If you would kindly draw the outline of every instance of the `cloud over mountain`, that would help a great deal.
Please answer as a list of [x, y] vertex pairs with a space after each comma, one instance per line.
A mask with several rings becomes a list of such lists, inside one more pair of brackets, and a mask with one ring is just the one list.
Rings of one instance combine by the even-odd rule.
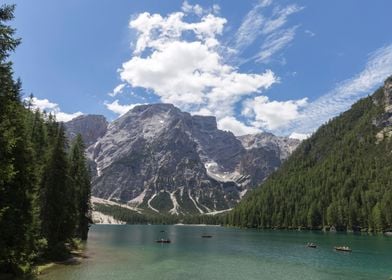
[[[208, 115], [216, 116], [219, 124], [222, 129], [230, 130], [237, 134], [243, 134], [256, 132], [276, 127], [276, 124], [271, 125], [270, 116], [257, 113], [257, 108], [248, 108], [257, 115], [257, 119], [238, 118], [238, 108], [243, 107], [242, 103], [248, 107], [259, 102], [254, 99], [253, 104], [250, 99], [259, 97], [264, 99], [265, 105], [272, 107], [278, 103], [261, 94], [266, 92], [271, 86], [280, 80], [272, 70], [266, 68], [260, 71], [244, 72], [234, 64], [228, 62], [227, 55], [233, 50], [224, 44], [221, 38], [228, 20], [218, 15], [219, 6], [215, 5], [211, 8], [204, 8], [199, 5], [192, 5], [186, 1], [182, 4], [182, 11], [174, 12], [165, 16], [146, 12], [134, 16], [129, 22], [129, 26], [135, 33], [131, 58], [122, 64], [119, 73], [122, 83], [116, 87], [110, 95], [115, 96], [125, 87], [125, 83], [132, 88], [142, 88], [155, 94], [161, 102], [170, 103], [193, 114]], [[259, 35], [276, 36], [283, 32], [281, 28], [286, 22], [289, 15], [300, 10], [299, 6], [294, 5], [275, 9], [272, 16], [264, 21], [260, 18], [264, 25]], [[247, 44], [252, 43], [249, 16], [257, 16], [259, 9], [271, 5], [271, 1], [262, 1], [244, 20], [236, 33], [237, 39]], [[277, 41], [272, 38], [268, 44], [257, 56], [259, 60], [270, 57], [287, 43], [286, 38], [294, 35], [286, 34]], [[131, 105], [121, 105], [116, 101], [105, 103], [107, 108], [122, 115], [126, 107]], [[236, 52], [243, 46], [239, 41], [235, 44]], [[293, 100], [283, 104], [297, 104], [302, 101]], [[295, 32], [291, 29], [285, 33]], [[281, 105], [279, 109], [287, 109]], [[284, 121], [291, 118], [283, 118]]]
[[[68, 113], [62, 112], [58, 104], [52, 102], [47, 99], [39, 99], [35, 97], [33, 97], [31, 101], [32, 101], [32, 105], [34, 109], [38, 109], [42, 111], [46, 111], [47, 113], [51, 113], [56, 116], [57, 121], [66, 122], [71, 120], [83, 114], [82, 112]], [[27, 97], [25, 100], [28, 101]]]

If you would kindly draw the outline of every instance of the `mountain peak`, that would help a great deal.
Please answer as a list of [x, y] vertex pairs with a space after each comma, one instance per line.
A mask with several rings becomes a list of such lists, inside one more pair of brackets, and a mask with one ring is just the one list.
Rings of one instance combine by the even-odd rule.
[[[93, 196], [115, 200], [155, 212], [174, 213], [204, 213], [231, 208], [239, 201], [246, 190], [260, 183], [280, 165], [286, 154], [283, 140], [267, 146], [262, 143], [255, 149], [248, 152], [240, 141], [230, 132], [218, 130], [215, 116], [194, 116], [177, 108], [173, 105], [160, 103], [137, 106], [109, 125], [106, 133], [88, 148], [88, 155], [96, 171], [93, 181]], [[273, 134], [267, 134], [272, 138]]]
[[153, 104], [145, 104], [136, 106], [127, 112], [122, 118], [125, 116], [129, 115], [133, 115], [138, 114], [136, 115], [145, 114], [154, 114], [166, 112], [171, 112], [180, 113], [181, 111], [176, 107], [172, 104], [166, 103], [155, 103]]
[[73, 122], [87, 119], [91, 119], [102, 120], [106, 121], [106, 119], [103, 115], [95, 114], [83, 114], [85, 115], [81, 115], [74, 118], [70, 121], [68, 122]]
[[94, 143], [101, 137], [106, 133], [107, 129], [108, 123], [106, 119], [103, 115], [82, 115], [75, 118], [70, 121], [65, 123], [66, 131], [68, 139], [71, 140], [76, 137], [77, 134], [81, 134], [81, 135], [86, 146], [87, 147]]

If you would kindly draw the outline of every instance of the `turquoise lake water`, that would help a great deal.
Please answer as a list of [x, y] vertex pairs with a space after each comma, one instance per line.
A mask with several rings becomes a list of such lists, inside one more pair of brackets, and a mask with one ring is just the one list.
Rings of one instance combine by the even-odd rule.
[[[70, 265], [58, 266], [45, 272], [39, 279], [73, 280], [80, 279], [102, 279], [175, 280], [212, 279], [216, 280], [247, 279], [269, 280], [276, 279], [288, 280], [343, 279], [384, 279], [389, 280], [392, 275], [392, 237], [335, 233], [284, 231], [263, 231], [205, 226], [189, 226], [129, 225], [95, 225], [91, 227], [85, 253], [88, 257], [78, 265]], [[334, 252], [333, 247], [337, 245], [346, 245], [354, 249], [352, 253]], [[162, 237], [171, 238], [172, 244], [159, 244], [154, 241]], [[305, 248], [306, 242], [316, 242], [319, 247], [315, 249]], [[204, 234], [213, 235], [210, 239], [200, 237]]]

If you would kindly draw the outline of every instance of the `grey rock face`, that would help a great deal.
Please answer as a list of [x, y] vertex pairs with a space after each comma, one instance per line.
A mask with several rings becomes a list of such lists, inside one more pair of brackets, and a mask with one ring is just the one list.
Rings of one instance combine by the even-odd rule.
[[377, 127], [381, 128], [380, 132], [376, 134], [377, 142], [383, 141], [383, 140], [388, 138], [392, 138], [392, 76], [385, 81], [383, 89], [383, 94], [384, 92], [382, 103], [385, 112], [381, 117], [374, 121], [374, 123]]
[[96, 169], [96, 174], [93, 179], [93, 195], [103, 198], [113, 200], [157, 212], [168, 212], [173, 214], [186, 213], [204, 213], [231, 208], [238, 202], [246, 191], [262, 182], [270, 173], [274, 171], [299, 143], [299, 141], [275, 136], [270, 134], [249, 135], [237, 138], [230, 132], [222, 131], [217, 128], [215, 117], [193, 116], [169, 104], [140, 105], [108, 125], [106, 133], [88, 148], [87, 152]]
[[211, 160], [217, 163], [222, 172], [231, 171], [235, 168], [243, 153], [244, 149], [241, 143], [231, 132], [219, 130], [218, 131], [216, 117], [194, 116], [192, 118], [192, 130], [191, 132], [194, 139], [198, 145], [198, 151], [201, 156], [203, 162], [206, 163], [210, 162]]
[[101, 115], [84, 115], [77, 117], [70, 121], [65, 123], [65, 126], [68, 140], [71, 140], [76, 137], [77, 134], [81, 134], [81, 135], [86, 146], [87, 147], [93, 144], [101, 137], [106, 133], [107, 129], [108, 123], [105, 117]]
[[249, 150], [263, 148], [274, 151], [278, 156], [282, 160], [286, 159], [295, 149], [299, 144], [301, 140], [284, 137], [280, 137], [276, 136], [271, 133], [260, 133], [258, 134], [239, 136], [238, 138], [241, 142], [245, 149]]
[[392, 76], [385, 81], [384, 86], [384, 95], [385, 111], [389, 113], [391, 113], [392, 111]]
[[295, 149], [300, 144], [300, 140], [276, 136], [270, 133], [258, 133], [260, 134], [246, 135], [238, 137], [242, 144], [246, 150], [246, 152], [242, 157], [239, 166], [239, 173], [247, 176], [246, 184], [252, 186], [256, 186], [266, 179], [270, 174], [278, 168], [281, 164]]

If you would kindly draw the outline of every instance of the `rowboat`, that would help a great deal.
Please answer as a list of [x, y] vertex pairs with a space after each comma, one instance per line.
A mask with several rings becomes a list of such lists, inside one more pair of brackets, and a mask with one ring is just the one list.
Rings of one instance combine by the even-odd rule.
[[317, 248], [317, 245], [313, 243], [307, 243], [307, 247], [310, 248]]
[[156, 243], [170, 243], [172, 242], [168, 239], [160, 239], [156, 240]]
[[336, 246], [333, 248], [337, 251], [348, 252], [352, 252], [352, 249], [350, 247], [346, 246]]

